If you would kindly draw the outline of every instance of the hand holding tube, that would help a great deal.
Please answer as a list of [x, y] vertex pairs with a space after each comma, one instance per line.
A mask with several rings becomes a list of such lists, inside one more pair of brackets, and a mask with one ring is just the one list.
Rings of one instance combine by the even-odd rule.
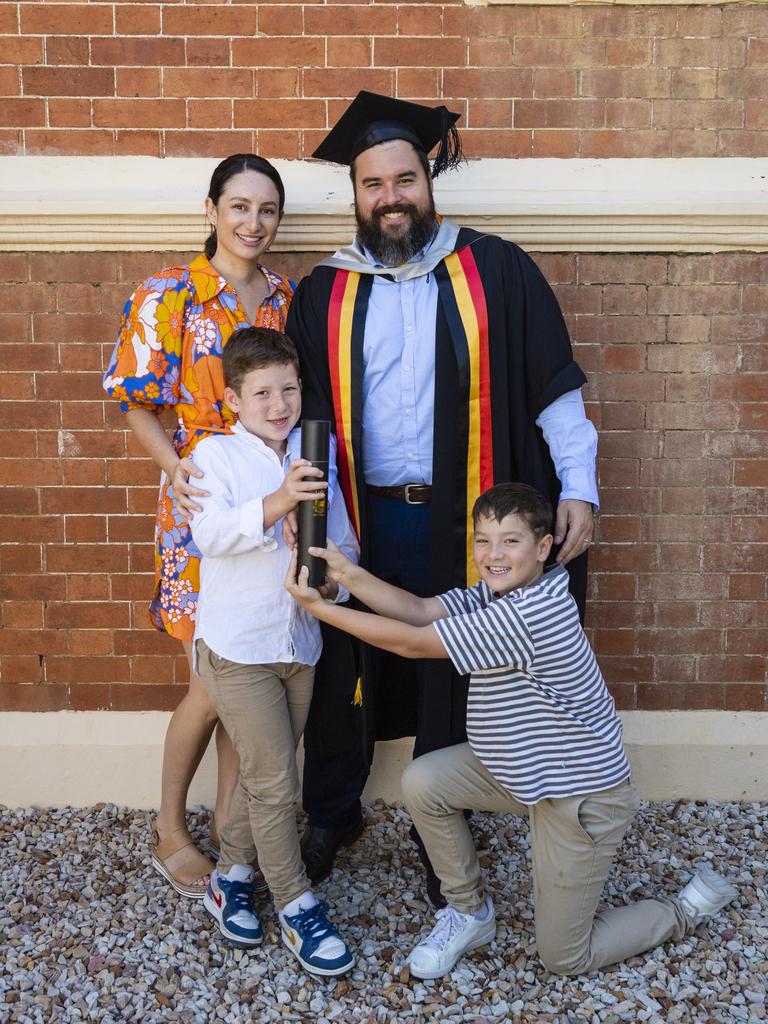
[[[309, 573], [308, 584], [311, 589], [322, 586], [325, 581], [326, 569], [325, 560], [309, 554], [309, 547], [322, 548], [326, 547], [328, 498], [326, 493], [312, 501], [300, 501], [298, 508], [298, 568], [307, 566]], [[327, 481], [330, 446], [330, 422], [322, 420], [303, 420], [302, 425], [302, 437], [301, 456], [314, 467], [322, 470], [322, 480]]]

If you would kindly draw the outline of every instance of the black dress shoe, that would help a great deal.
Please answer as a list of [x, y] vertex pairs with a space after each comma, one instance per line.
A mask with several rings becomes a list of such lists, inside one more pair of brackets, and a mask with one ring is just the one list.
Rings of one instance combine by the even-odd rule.
[[361, 817], [351, 824], [323, 827], [307, 825], [300, 842], [301, 853], [309, 880], [313, 883], [317, 883], [329, 875], [333, 867], [334, 857], [340, 848], [352, 845], [362, 834], [365, 820]]
[[408, 832], [416, 845], [419, 857], [425, 870], [426, 878], [426, 894], [428, 901], [436, 911], [447, 906], [447, 902], [441, 891], [441, 882], [434, 870], [421, 837], [413, 824]]

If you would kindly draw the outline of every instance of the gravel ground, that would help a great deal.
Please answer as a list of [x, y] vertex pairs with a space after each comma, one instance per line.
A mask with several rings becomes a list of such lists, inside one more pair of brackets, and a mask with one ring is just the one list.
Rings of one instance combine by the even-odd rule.
[[[200, 903], [178, 898], [151, 869], [147, 847], [148, 813], [106, 805], [80, 810], [0, 810], [0, 860], [5, 898], [0, 917], [0, 1022], [130, 1021], [195, 1024], [286, 1021], [343, 1022], [437, 1021], [612, 1024], [641, 1021], [751, 1022], [764, 1020], [768, 959], [768, 902], [766, 898], [768, 804], [682, 803], [645, 804], [621, 851], [605, 893], [607, 902], [680, 891], [696, 859], [707, 858], [738, 885], [740, 898], [686, 939], [585, 978], [565, 979], [550, 975], [537, 960], [533, 945], [527, 825], [517, 817], [476, 815], [473, 826], [500, 921], [495, 944], [464, 959], [450, 976], [434, 983], [410, 979], [403, 962], [428, 914], [420, 893], [420, 873], [403, 811], [377, 803], [367, 809], [368, 829], [319, 890], [358, 953], [357, 968], [343, 980], [321, 981], [310, 978], [277, 940], [273, 907], [263, 904], [264, 944], [258, 951], [241, 952], [226, 945]], [[199, 809], [191, 817], [202, 839], [208, 816]]]

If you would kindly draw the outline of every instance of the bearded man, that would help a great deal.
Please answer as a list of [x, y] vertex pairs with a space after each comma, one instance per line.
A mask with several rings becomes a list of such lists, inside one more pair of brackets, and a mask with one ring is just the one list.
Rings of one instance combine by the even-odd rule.
[[[591, 541], [597, 496], [595, 480], [596, 433], [585, 415], [580, 389], [587, 379], [574, 361], [565, 325], [554, 295], [534, 263], [515, 244], [459, 226], [436, 216], [431, 178], [462, 161], [456, 114], [361, 91], [313, 156], [349, 165], [355, 198], [357, 240], [314, 268], [295, 293], [286, 329], [301, 354], [304, 417], [332, 420], [338, 443], [339, 474], [351, 519], [361, 542], [361, 563], [382, 579], [424, 597], [476, 583], [467, 528], [475, 498], [494, 483], [516, 480], [534, 486], [556, 506], [556, 559], [569, 567], [572, 592], [583, 612], [586, 581], [586, 550]], [[314, 698], [305, 735], [304, 805], [309, 821], [301, 846], [310, 879], [318, 881], [330, 872], [338, 848], [353, 843], [363, 829], [360, 798], [371, 765], [375, 741], [415, 735], [414, 756], [465, 741], [467, 678], [456, 675], [448, 660], [412, 661], [366, 647], [354, 654], [346, 637], [326, 628], [324, 653], [316, 674]], [[418, 836], [411, 830], [427, 870], [427, 893], [436, 906], [444, 902]], [[440, 146], [431, 171], [427, 154], [439, 142]]]

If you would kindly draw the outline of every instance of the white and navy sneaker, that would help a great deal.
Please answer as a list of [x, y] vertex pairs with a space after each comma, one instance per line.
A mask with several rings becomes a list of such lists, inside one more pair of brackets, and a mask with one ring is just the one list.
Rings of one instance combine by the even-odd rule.
[[326, 916], [328, 905], [322, 901], [309, 908], [300, 908], [296, 914], [288, 914], [284, 911], [279, 913], [283, 942], [307, 971], [313, 974], [330, 977], [342, 974], [351, 969], [355, 962], [354, 957], [334, 926], [329, 923]]
[[487, 897], [485, 906], [478, 916], [461, 913], [449, 905], [436, 913], [436, 923], [430, 934], [413, 949], [406, 961], [412, 975], [421, 979], [435, 979], [449, 973], [463, 954], [493, 942], [496, 932], [495, 912], [491, 900]]
[[252, 882], [232, 880], [214, 871], [203, 901], [204, 906], [218, 923], [221, 933], [230, 943], [242, 947], [250, 947], [256, 945], [262, 941], [263, 934], [259, 918], [253, 906], [254, 887]]
[[695, 925], [718, 912], [738, 895], [738, 891], [726, 879], [719, 875], [707, 864], [702, 864], [698, 872], [688, 883], [677, 898]]

